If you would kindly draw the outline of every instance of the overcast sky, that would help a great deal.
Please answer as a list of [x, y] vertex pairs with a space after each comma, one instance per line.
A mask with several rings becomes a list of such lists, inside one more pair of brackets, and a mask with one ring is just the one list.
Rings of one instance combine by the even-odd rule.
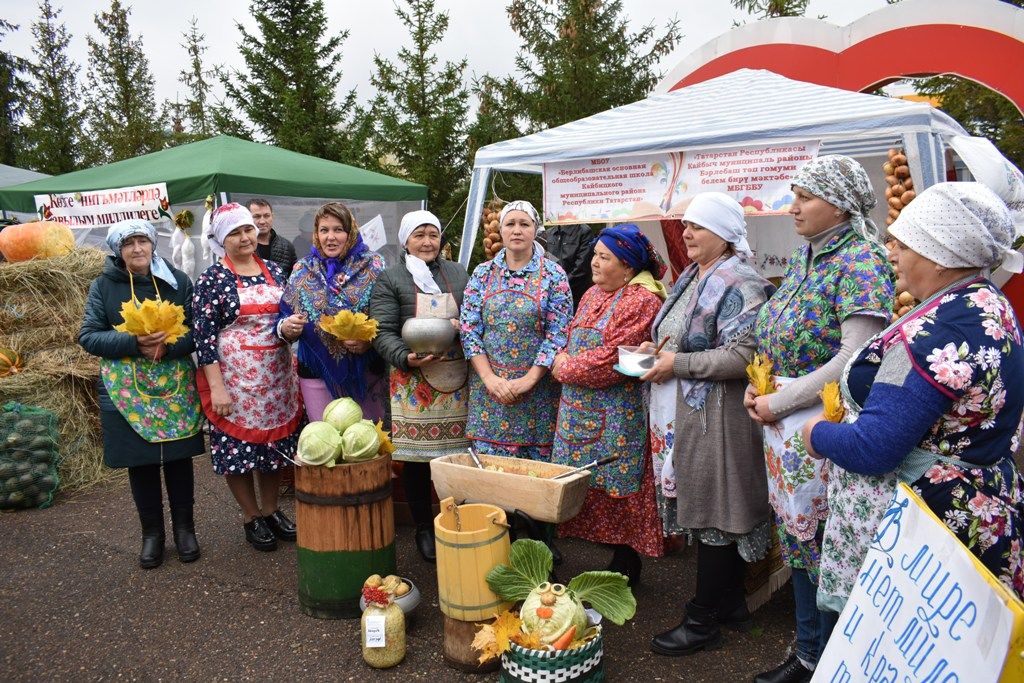
[[[205, 56], [208, 65], [243, 66], [237, 47], [240, 37], [235, 24], [242, 23], [251, 33], [255, 33], [247, 0], [122, 0], [122, 4], [131, 7], [130, 24], [133, 36], [142, 36], [160, 100], [186, 97], [176, 77], [186, 64], [182, 35], [193, 15], [198, 19], [200, 31], [205, 34], [209, 48]], [[437, 0], [436, 6], [450, 14], [450, 30], [438, 49], [441, 60], [468, 59], [468, 77], [489, 73], [500, 76], [513, 73], [518, 38], [507, 25], [504, 0]], [[339, 31], [348, 29], [351, 33], [342, 47], [342, 93], [355, 86], [364, 98], [373, 94], [369, 81], [374, 51], [393, 60], [407, 35], [394, 13], [394, 3], [388, 0], [325, 0], [329, 26]], [[659, 69], [665, 74], [681, 59], [702, 44], [731, 29], [734, 20], [750, 19], [746, 14], [733, 9], [729, 0], [622, 0], [624, 10], [634, 31], [651, 21], [661, 27], [673, 16], [679, 18], [684, 37], [677, 49], [662, 61]], [[110, 7], [110, 0], [51, 0], [56, 7], [64, 6], [60, 18], [71, 33], [70, 57], [82, 66], [81, 77], [84, 88], [87, 56], [86, 34], [97, 35], [93, 15]], [[27, 58], [31, 57], [31, 25], [39, 16], [37, 0], [0, 0], [0, 17], [19, 26], [19, 30], [4, 37], [4, 49]], [[862, 15], [885, 6], [885, 0], [811, 0], [807, 16], [827, 15], [829, 21], [843, 26]]]

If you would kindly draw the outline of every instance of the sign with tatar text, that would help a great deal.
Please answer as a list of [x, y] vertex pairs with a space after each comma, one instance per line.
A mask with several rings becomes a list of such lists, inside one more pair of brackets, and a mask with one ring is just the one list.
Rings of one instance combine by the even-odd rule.
[[126, 219], [141, 219], [156, 224], [164, 220], [172, 220], [165, 182], [146, 185], [69, 193], [34, 195], [37, 212], [41, 219], [64, 223], [71, 228], [90, 228], [105, 227]]

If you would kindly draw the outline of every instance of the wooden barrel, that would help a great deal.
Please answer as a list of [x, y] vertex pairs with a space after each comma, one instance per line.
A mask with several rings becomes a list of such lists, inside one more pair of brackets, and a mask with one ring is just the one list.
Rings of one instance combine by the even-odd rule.
[[391, 495], [391, 457], [384, 456], [368, 461], [327, 467], [323, 466], [303, 466], [295, 468], [295, 506], [297, 533], [298, 587], [300, 608], [303, 613], [318, 618], [358, 618], [361, 614], [358, 603], [365, 578], [373, 574], [387, 575], [396, 573], [394, 516]]
[[443, 614], [443, 657], [447, 664], [458, 670], [474, 673], [484, 673], [496, 671], [500, 663], [500, 656], [483, 663], [479, 662], [480, 652], [472, 647], [472, 643], [480, 627], [485, 624], [494, 622], [493, 618], [482, 622], [472, 622], [456, 620]]
[[436, 544], [439, 606], [442, 612], [453, 619], [470, 622], [485, 620], [511, 607], [512, 603], [504, 601], [491, 591], [484, 577], [495, 565], [508, 563], [510, 546], [509, 531], [504, 510], [492, 505], [480, 504], [456, 505], [452, 497], [441, 500], [441, 511], [434, 521]]

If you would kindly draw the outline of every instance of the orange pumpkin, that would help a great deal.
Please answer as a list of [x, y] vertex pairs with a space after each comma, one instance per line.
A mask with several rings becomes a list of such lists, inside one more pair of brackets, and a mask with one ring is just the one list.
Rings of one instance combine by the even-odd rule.
[[4, 377], [19, 372], [23, 366], [22, 356], [12, 349], [0, 347], [0, 377]]
[[49, 221], [37, 221], [18, 225], [10, 226], [0, 231], [0, 253], [9, 261], [24, 261], [36, 258], [51, 258], [68, 254], [74, 249], [75, 241], [71, 231], [65, 224]]

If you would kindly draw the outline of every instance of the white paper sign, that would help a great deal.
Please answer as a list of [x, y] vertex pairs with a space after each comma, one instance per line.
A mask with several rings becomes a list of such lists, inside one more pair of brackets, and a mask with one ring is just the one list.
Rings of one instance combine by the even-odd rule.
[[855, 585], [814, 673], [814, 683], [850, 683], [868, 681], [899, 683], [998, 681], [1007, 654], [1013, 623], [1013, 613], [1007, 605], [1008, 593], [906, 485], [901, 484], [882, 520]]
[[787, 213], [792, 203], [791, 181], [803, 166], [817, 154], [820, 142], [813, 140], [774, 145], [756, 145], [719, 149], [701, 149], [637, 156], [596, 158], [548, 163], [543, 168], [544, 192], [544, 222], [549, 223], [617, 222], [681, 217], [691, 198], [700, 192], [719, 191], [733, 196], [749, 215], [779, 215]]
[[386, 620], [384, 615], [372, 615], [365, 618], [365, 639], [366, 647], [373, 648], [380, 648], [385, 647], [385, 622]]
[[359, 226], [359, 233], [362, 237], [364, 242], [370, 250], [377, 251], [386, 244], [386, 237], [384, 224], [381, 215], [379, 214], [364, 224]]
[[108, 226], [126, 219], [140, 219], [155, 223], [171, 220], [170, 205], [165, 182], [146, 185], [69, 193], [34, 195], [37, 212], [41, 219], [64, 223], [71, 228], [92, 228]]

